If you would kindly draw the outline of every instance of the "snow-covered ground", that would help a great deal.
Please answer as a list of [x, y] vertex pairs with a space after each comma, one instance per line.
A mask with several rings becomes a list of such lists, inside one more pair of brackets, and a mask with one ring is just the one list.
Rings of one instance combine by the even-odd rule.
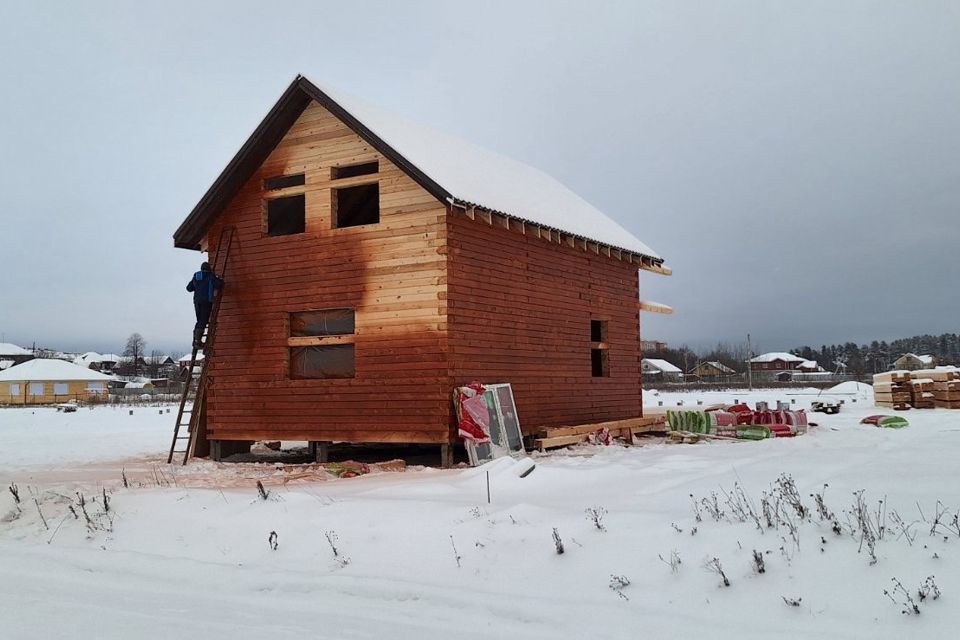
[[[144, 463], [124, 489], [118, 476], [99, 482], [58, 482], [59, 469], [75, 471], [92, 459], [99, 467], [132, 468], [122, 458], [160, 457], [168, 443], [172, 417], [102, 409], [71, 414], [0, 410], [0, 467], [20, 487], [20, 513], [4, 484], [0, 503], [0, 638], [165, 638], [186, 633], [201, 638], [419, 638], [677, 638], [698, 635], [713, 638], [869, 638], [953, 637], [960, 615], [960, 535], [949, 532], [949, 520], [960, 506], [960, 487], [955, 480], [960, 442], [960, 411], [907, 411], [911, 426], [897, 431], [858, 425], [860, 418], [878, 412], [866, 394], [847, 399], [840, 415], [814, 417], [821, 426], [802, 438], [671, 446], [654, 439], [645, 447], [584, 447], [535, 458], [537, 470], [521, 479], [512, 460], [477, 469], [421, 470], [318, 482], [267, 482], [268, 500], [259, 499], [253, 480], [220, 488], [187, 488], [176, 480], [192, 474], [229, 475], [211, 463], [166, 469], [160, 485]], [[783, 517], [797, 524], [799, 546], [782, 522], [776, 529], [737, 520], [724, 496], [739, 483], [760, 515], [761, 495], [783, 473], [792, 475], [804, 505], [813, 512], [807, 523], [786, 507]], [[884, 498], [887, 529], [876, 545], [876, 564], [848, 531], [847, 514], [861, 488], [872, 512]], [[813, 398], [800, 389], [757, 392], [648, 394], [647, 404], [696, 406], [696, 401], [791, 400], [805, 408]], [[918, 602], [920, 615], [905, 615], [885, 594], [896, 576]], [[818, 517], [813, 497], [826, 483], [825, 502], [844, 531], [838, 536]], [[714, 491], [724, 515], [716, 522], [700, 502], [701, 521], [696, 521], [691, 497], [710, 500]], [[920, 603], [915, 590], [932, 574], [943, 598]], [[939, 500], [952, 510], [934, 536], [920, 515], [931, 520]], [[731, 585], [703, 566], [717, 557]], [[604, 512], [601, 531], [584, 512], [592, 507]], [[675, 550], [682, 562], [675, 573], [665, 562]], [[754, 570], [753, 550], [764, 557], [765, 573]], [[552, 537], [555, 527], [566, 551], [558, 556]], [[906, 523], [911, 541], [896, 526], [894, 512]], [[486, 472], [490, 471], [491, 503], [486, 502]], [[631, 582], [617, 593], [615, 575]], [[76, 492], [84, 494], [88, 526]], [[103, 488], [109, 497], [110, 512], [103, 509]], [[276, 532], [276, 551], [267, 541]]]

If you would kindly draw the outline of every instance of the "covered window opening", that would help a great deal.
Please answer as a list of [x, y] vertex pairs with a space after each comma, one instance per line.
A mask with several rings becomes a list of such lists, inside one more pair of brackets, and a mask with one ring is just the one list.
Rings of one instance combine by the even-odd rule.
[[288, 340], [290, 377], [294, 379], [318, 379], [355, 378], [355, 310], [347, 308], [296, 312], [290, 313], [290, 327]]

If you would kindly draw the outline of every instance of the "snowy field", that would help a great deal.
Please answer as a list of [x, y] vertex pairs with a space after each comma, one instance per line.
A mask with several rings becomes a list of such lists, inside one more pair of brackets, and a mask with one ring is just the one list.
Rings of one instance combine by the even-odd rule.
[[[640, 638], [873, 638], [954, 637], [960, 615], [960, 534], [951, 522], [960, 504], [957, 458], [960, 453], [960, 411], [907, 411], [911, 426], [897, 431], [859, 425], [860, 418], [878, 412], [867, 394], [849, 395], [839, 416], [814, 415], [820, 427], [796, 439], [668, 445], [655, 438], [643, 447], [584, 447], [536, 457], [536, 470], [521, 479], [512, 460], [490, 464], [491, 503], [487, 504], [485, 469], [427, 469], [317, 482], [269, 483], [264, 501], [253, 483], [224, 482], [222, 488], [187, 488], [177, 480], [199, 472], [215, 478], [229, 474], [210, 462], [164, 470], [169, 479], [158, 481], [149, 468], [168, 446], [172, 416], [142, 408], [131, 418], [125, 411], [104, 408], [64, 415], [44, 410], [0, 410], [1, 461], [4, 477], [0, 509], [0, 638], [168, 638], [185, 630], [197, 638]], [[795, 400], [798, 408], [807, 407], [815, 392], [793, 391], [646, 394], [648, 405], [743, 400]], [[791, 474], [806, 518], [781, 498], [771, 528], [762, 512], [762, 496], [782, 474]], [[869, 520], [887, 526], [875, 542], [874, 563], [850, 513], [858, 490], [863, 490]], [[917, 589], [931, 575], [943, 596], [921, 601]], [[903, 614], [911, 605], [890, 579], [900, 579], [920, 613]], [[813, 494], [820, 493], [834, 517], [821, 520]], [[950, 510], [931, 535], [938, 500]], [[730, 584], [704, 566], [716, 557]], [[85, 481], [78, 473], [89, 464], [104, 473]], [[18, 483], [19, 512], [6, 484]], [[566, 552], [558, 556], [552, 536], [555, 528]], [[738, 484], [749, 498], [727, 501]], [[598, 509], [602, 531], [584, 511]], [[760, 525], [740, 511], [751, 504]], [[113, 470], [130, 472], [128, 489]], [[753, 551], [763, 558], [764, 573], [758, 573]], [[668, 565], [673, 553], [681, 560], [675, 571]], [[714, 492], [720, 514], [710, 515]]]

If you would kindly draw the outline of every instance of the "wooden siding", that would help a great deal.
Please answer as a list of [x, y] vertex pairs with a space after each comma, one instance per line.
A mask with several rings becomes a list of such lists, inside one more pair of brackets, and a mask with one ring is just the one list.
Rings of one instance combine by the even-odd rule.
[[[537, 427], [588, 423], [641, 416], [642, 410], [638, 265], [510, 229], [496, 220], [469, 219], [460, 212], [448, 217], [449, 270], [448, 283], [448, 317], [451, 379], [458, 384], [474, 381], [512, 383], [521, 424], [528, 435]], [[609, 377], [592, 377], [590, 319], [608, 320], [607, 334]]]
[[[449, 439], [450, 384], [447, 371], [446, 272], [447, 231], [445, 207], [324, 108], [312, 102], [256, 173], [248, 180], [208, 232], [207, 243], [216, 242], [223, 225], [234, 225], [237, 230], [226, 278], [209, 373], [208, 438], [230, 440], [282, 439], [287, 440], [442, 443]], [[288, 314], [297, 310], [354, 307], [356, 316], [355, 379], [291, 380], [288, 373]], [[380, 224], [338, 229], [331, 228], [331, 187], [370, 183], [372, 178], [380, 183]], [[306, 193], [306, 233], [269, 238], [264, 231], [264, 196]], [[331, 181], [331, 167], [379, 160], [379, 174]], [[262, 183], [266, 177], [305, 172], [305, 186], [264, 193]]]

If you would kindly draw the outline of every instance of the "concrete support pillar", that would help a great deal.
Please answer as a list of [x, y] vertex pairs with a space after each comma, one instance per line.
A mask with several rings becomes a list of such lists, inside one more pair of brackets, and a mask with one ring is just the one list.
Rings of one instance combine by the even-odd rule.
[[441, 462], [441, 467], [446, 469], [447, 468], [451, 468], [453, 465], [453, 444], [444, 444], [440, 446]]
[[331, 443], [328, 441], [311, 441], [309, 444], [309, 451], [312, 458], [318, 463], [325, 463], [329, 461], [329, 447]]

